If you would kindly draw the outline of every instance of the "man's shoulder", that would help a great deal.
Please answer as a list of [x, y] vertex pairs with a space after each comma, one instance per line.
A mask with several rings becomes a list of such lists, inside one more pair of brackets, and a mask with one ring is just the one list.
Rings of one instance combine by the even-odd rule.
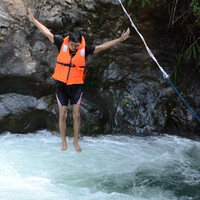
[[63, 39], [62, 36], [58, 35], [54, 35], [54, 43], [57, 47], [59, 51], [60, 50], [63, 43]]
[[54, 43], [59, 42], [63, 42], [63, 37], [60, 35], [54, 35]]
[[95, 50], [95, 46], [87, 46], [86, 44], [85, 50], [86, 52], [86, 56], [90, 54], [93, 54], [94, 50]]

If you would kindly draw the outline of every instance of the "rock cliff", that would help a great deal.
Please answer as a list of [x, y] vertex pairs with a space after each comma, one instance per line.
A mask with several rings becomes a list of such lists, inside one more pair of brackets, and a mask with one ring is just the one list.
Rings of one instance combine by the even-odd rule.
[[[46, 128], [58, 132], [58, 111], [55, 98], [55, 90], [54, 81], [51, 77], [54, 69], [58, 51], [55, 45], [45, 38], [27, 18], [27, 7], [30, 6], [38, 20], [50, 29], [53, 34], [65, 37], [70, 31], [79, 30], [85, 37], [88, 45], [97, 45], [116, 38], [120, 36], [123, 30], [131, 26], [117, 1], [107, 0], [94, 1], [90, 0], [37, 0], [33, 1], [21, 0], [1, 0], [0, 5], [0, 132], [8, 131], [24, 133]], [[193, 134], [198, 133], [198, 124], [196, 120], [177, 96], [175, 92], [162, 76], [158, 68], [149, 56], [142, 42], [135, 31], [131, 28], [131, 35], [129, 39], [113, 48], [87, 58], [87, 66], [88, 72], [85, 85], [82, 107], [82, 122], [81, 133], [86, 135], [113, 133], [130, 134], [150, 134], [156, 132], [163, 132], [181, 134]], [[169, 31], [167, 28], [168, 20], [167, 8], [156, 0], [152, 5], [145, 8], [138, 7], [129, 11], [137, 26], [142, 33], [152, 51], [168, 74], [172, 74], [178, 58], [183, 40], [182, 34], [178, 28]], [[200, 100], [199, 75], [185, 73], [185, 84], [179, 84], [178, 89], [198, 114], [200, 114]], [[66, 121], [69, 127], [73, 124], [71, 113]], [[127, 1], [123, 3], [127, 6]]]

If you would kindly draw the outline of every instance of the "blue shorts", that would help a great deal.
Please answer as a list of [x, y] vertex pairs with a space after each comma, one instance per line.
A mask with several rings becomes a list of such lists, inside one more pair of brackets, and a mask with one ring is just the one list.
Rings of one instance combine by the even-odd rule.
[[56, 97], [58, 105], [59, 106], [68, 106], [69, 101], [71, 105], [78, 104], [76, 105], [81, 105], [82, 96], [83, 92], [83, 84], [66, 85], [65, 83], [58, 81], [56, 81]]

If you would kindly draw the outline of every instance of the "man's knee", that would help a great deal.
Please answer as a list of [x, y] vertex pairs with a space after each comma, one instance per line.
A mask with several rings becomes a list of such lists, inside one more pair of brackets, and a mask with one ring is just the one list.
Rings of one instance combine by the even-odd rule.
[[67, 115], [67, 110], [63, 110], [65, 109], [59, 111], [59, 119], [63, 121], [66, 121]]
[[80, 118], [80, 111], [73, 111], [73, 117], [75, 120], [79, 120]]

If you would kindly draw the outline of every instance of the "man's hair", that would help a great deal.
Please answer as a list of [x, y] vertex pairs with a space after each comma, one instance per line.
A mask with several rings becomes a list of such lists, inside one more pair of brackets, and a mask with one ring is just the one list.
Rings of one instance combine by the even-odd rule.
[[69, 41], [76, 42], [80, 42], [80, 44], [82, 40], [82, 36], [80, 32], [72, 32], [74, 33], [70, 33], [69, 36]]

